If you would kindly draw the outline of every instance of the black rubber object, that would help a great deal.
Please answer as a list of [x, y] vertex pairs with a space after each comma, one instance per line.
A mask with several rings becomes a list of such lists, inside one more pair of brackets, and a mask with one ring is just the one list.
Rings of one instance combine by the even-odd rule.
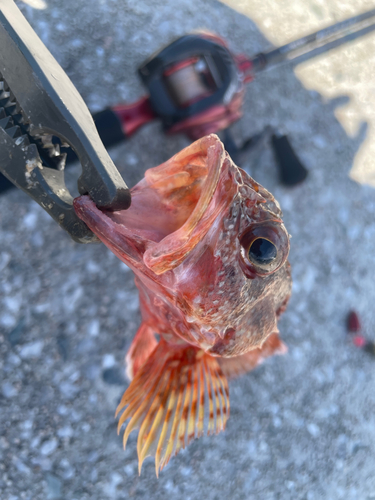
[[108, 148], [117, 144], [125, 140], [126, 138], [125, 133], [122, 127], [121, 121], [117, 115], [110, 107], [104, 110], [97, 113], [93, 114], [93, 118], [98, 132], [101, 139], [105, 147]]
[[294, 151], [286, 135], [279, 137], [272, 135], [272, 147], [279, 169], [281, 183], [287, 186], [293, 186], [300, 183], [306, 179], [308, 172], [306, 168], [304, 167]]

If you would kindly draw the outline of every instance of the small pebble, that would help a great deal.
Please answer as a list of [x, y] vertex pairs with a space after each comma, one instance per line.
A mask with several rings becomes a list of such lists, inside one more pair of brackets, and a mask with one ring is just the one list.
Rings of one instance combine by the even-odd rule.
[[47, 489], [47, 498], [53, 500], [62, 498], [62, 481], [56, 476], [53, 474], [49, 473], [46, 475]]
[[23, 219], [23, 223], [27, 229], [31, 230], [34, 229], [37, 223], [37, 214], [33, 212], [29, 212], [29, 213], [25, 215]]
[[67, 361], [69, 354], [69, 341], [68, 337], [64, 334], [59, 334], [61, 335], [58, 335], [56, 340], [57, 344], [57, 348], [60, 355], [63, 360], [63, 361]]
[[8, 382], [4, 382], [1, 387], [2, 393], [5, 398], [9, 399], [17, 395], [17, 391], [18, 392], [13, 385]]
[[57, 435], [61, 438], [68, 438], [72, 437], [74, 432], [71, 426], [65, 426], [63, 427], [58, 429], [57, 431]]
[[2, 312], [0, 319], [0, 323], [3, 327], [8, 328], [14, 328], [17, 322], [16, 318], [11, 314], [9, 313], [4, 313]]
[[110, 368], [103, 371], [102, 376], [104, 382], [110, 385], [123, 385], [124, 383], [124, 379], [121, 374], [118, 368]]
[[40, 448], [40, 451], [42, 455], [47, 456], [51, 455], [56, 449], [58, 445], [58, 442], [56, 438], [53, 438], [49, 440], [44, 442]]
[[309, 433], [314, 437], [315, 437], [319, 436], [320, 432], [320, 431], [319, 427], [316, 424], [312, 423], [308, 423], [306, 427]]
[[14, 329], [8, 334], [8, 340], [12, 347], [18, 344], [20, 341], [24, 332], [25, 323], [25, 319], [21, 319]]
[[98, 320], [95, 319], [90, 322], [87, 327], [87, 331], [89, 335], [94, 337], [98, 336], [100, 328], [100, 324]]
[[115, 358], [113, 354], [105, 354], [103, 357], [102, 363], [102, 367], [105, 369], [111, 368], [115, 366], [116, 362]]
[[41, 354], [44, 346], [44, 342], [41, 340], [37, 341], [36, 341], [25, 344], [20, 350], [19, 354], [22, 359], [36, 358], [40, 357]]
[[79, 388], [70, 382], [65, 381], [61, 383], [59, 387], [61, 392], [66, 399], [73, 399], [79, 391]]

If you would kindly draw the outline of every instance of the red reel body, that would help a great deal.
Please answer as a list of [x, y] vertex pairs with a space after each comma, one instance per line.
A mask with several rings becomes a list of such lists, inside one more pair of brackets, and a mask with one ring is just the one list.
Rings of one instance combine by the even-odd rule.
[[190, 139], [195, 140], [209, 134], [225, 129], [242, 116], [241, 110], [245, 91], [244, 83], [248, 81], [242, 70], [243, 58], [232, 55], [223, 39], [210, 33], [198, 33], [184, 36], [176, 40], [146, 61], [137, 71], [150, 94], [131, 105], [123, 105], [113, 108], [121, 122], [126, 136], [132, 135], [139, 127], [154, 119], [160, 119], [167, 135], [181, 133], [186, 134]]

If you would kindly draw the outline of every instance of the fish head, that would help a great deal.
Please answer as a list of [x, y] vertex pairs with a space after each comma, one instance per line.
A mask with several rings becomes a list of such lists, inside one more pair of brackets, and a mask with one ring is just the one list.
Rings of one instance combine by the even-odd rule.
[[[282, 221], [282, 214], [279, 204], [269, 192], [233, 163], [215, 135], [207, 151], [206, 160], [209, 172], [204, 182], [213, 182], [215, 174], [219, 173], [211, 197], [205, 201], [205, 207], [194, 229], [187, 238], [185, 255], [174, 268], [174, 291], [177, 303], [189, 323], [189, 327], [186, 340], [195, 343], [214, 356], [232, 357], [240, 355], [261, 346], [270, 334], [277, 332], [277, 319], [285, 307], [291, 292], [291, 276], [288, 258], [290, 245], [288, 233]], [[203, 184], [196, 189], [197, 199], [204, 188]], [[175, 235], [169, 235], [170, 241], [176, 244]], [[168, 249], [164, 248], [161, 254], [168, 255]], [[169, 254], [170, 266], [174, 262]], [[183, 226], [180, 237], [184, 239]]]
[[289, 249], [289, 236], [281, 219], [282, 215], [279, 205], [270, 193], [234, 164], [216, 134], [198, 140], [163, 164], [147, 171], [144, 178], [132, 190], [132, 205], [128, 210], [117, 212], [99, 211], [84, 197], [75, 201], [76, 212], [106, 244], [125, 262], [130, 265], [145, 288], [150, 290], [149, 308], [153, 308], [152, 301], [156, 297], [155, 308], [160, 308], [160, 300], [169, 303], [170, 327], [174, 334], [216, 356], [230, 357], [239, 355], [261, 346], [269, 335], [277, 331], [277, 318], [290, 295], [291, 281], [289, 265], [287, 261]]

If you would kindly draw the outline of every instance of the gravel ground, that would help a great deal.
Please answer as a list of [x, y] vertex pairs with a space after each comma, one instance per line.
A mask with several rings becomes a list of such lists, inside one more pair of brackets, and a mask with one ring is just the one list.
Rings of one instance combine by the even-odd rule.
[[[0, 408], [0, 498], [6, 500], [29, 499], [97, 500], [134, 498], [239, 499], [321, 499], [375, 500], [375, 426], [374, 359], [353, 347], [346, 338], [345, 318], [350, 307], [359, 310], [366, 333], [373, 337], [375, 291], [373, 250], [375, 246], [374, 189], [347, 177], [366, 131], [350, 139], [333, 114], [340, 101], [327, 101], [316, 92], [306, 90], [289, 67], [262, 74], [248, 89], [243, 118], [235, 127], [237, 138], [247, 137], [269, 123], [290, 135], [293, 145], [310, 172], [307, 182], [291, 190], [280, 186], [271, 150], [267, 145], [247, 162], [253, 176], [276, 196], [284, 211], [286, 225], [293, 237], [290, 259], [293, 270], [294, 288], [290, 305], [279, 326], [290, 351], [286, 356], [270, 359], [257, 370], [231, 383], [231, 416], [225, 433], [196, 441], [170, 463], [156, 480], [153, 460], [147, 459], [138, 478], [135, 433], [123, 452], [114, 417], [116, 405], [127, 384], [124, 375], [123, 358], [139, 323], [138, 299], [131, 272], [102, 245], [83, 246], [73, 242], [34, 202], [15, 190], [0, 197]], [[24, 14], [71, 78], [93, 112], [115, 102], [135, 100], [143, 93], [134, 70], [148, 55], [173, 38], [195, 28], [206, 27], [226, 37], [234, 50], [255, 53], [270, 46], [251, 19], [214, 0], [195, 2], [166, 0], [163, 4], [150, 0], [74, 0], [46, 0], [48, 8], [39, 11], [20, 3]], [[110, 152], [129, 186], [141, 178], [145, 169], [164, 161], [188, 143], [183, 137], [165, 139], [156, 123], [146, 127], [126, 144]], [[305, 12], [314, 17], [314, 5], [305, 1]], [[71, 186], [78, 171], [78, 166], [67, 174]]]

